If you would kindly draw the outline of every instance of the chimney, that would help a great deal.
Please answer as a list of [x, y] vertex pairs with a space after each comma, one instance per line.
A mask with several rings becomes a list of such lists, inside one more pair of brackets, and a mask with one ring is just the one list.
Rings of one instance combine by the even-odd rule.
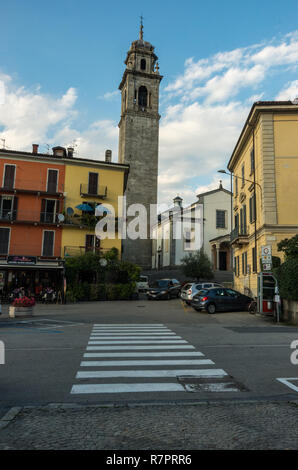
[[112, 158], [112, 151], [110, 150], [106, 150], [105, 155], [105, 161], [109, 163], [111, 162]]
[[32, 154], [38, 154], [38, 149], [39, 145], [37, 144], [32, 144]]
[[66, 149], [64, 147], [56, 146], [58, 147], [53, 147], [52, 150], [53, 150], [53, 154], [55, 157], [59, 157], [64, 158], [66, 155]]
[[69, 158], [73, 158], [74, 148], [70, 147], [68, 147], [67, 150], [67, 154]]

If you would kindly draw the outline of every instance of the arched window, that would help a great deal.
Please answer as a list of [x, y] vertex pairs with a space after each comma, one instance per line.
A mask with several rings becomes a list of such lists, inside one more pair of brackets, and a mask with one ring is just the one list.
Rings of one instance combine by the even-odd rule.
[[141, 67], [141, 70], [146, 70], [146, 60], [145, 59], [141, 59], [141, 65], [140, 63]]
[[147, 105], [147, 88], [145, 86], [141, 86], [139, 89], [138, 96], [138, 102], [139, 106], [146, 107]]

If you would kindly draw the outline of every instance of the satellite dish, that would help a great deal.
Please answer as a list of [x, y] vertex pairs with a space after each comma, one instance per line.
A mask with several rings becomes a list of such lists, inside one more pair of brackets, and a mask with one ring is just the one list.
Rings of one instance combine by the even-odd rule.
[[73, 208], [69, 207], [66, 209], [67, 214], [70, 216], [74, 214], [74, 212]]
[[58, 218], [59, 222], [63, 222], [65, 219], [64, 215], [61, 213], [59, 215], [58, 213]]

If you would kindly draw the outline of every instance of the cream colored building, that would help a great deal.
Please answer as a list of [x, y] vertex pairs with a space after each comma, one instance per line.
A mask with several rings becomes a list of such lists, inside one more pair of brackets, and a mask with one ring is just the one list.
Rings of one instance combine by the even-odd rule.
[[228, 168], [233, 175], [233, 208], [234, 228], [231, 235], [231, 241], [234, 252], [234, 265], [235, 271], [234, 286], [237, 290], [257, 295], [257, 274], [262, 270], [261, 259], [262, 246], [271, 246], [273, 255], [282, 258], [282, 254], [277, 251], [277, 245], [281, 240], [292, 237], [298, 233], [298, 104], [297, 100], [280, 102], [257, 102], [253, 105], [228, 164]]

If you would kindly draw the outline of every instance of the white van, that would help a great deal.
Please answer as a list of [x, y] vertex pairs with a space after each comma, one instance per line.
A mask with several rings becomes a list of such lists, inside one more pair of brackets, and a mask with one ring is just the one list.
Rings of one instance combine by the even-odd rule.
[[144, 276], [142, 275], [137, 283], [137, 286], [138, 292], [146, 292], [149, 288], [149, 278], [148, 276]]

